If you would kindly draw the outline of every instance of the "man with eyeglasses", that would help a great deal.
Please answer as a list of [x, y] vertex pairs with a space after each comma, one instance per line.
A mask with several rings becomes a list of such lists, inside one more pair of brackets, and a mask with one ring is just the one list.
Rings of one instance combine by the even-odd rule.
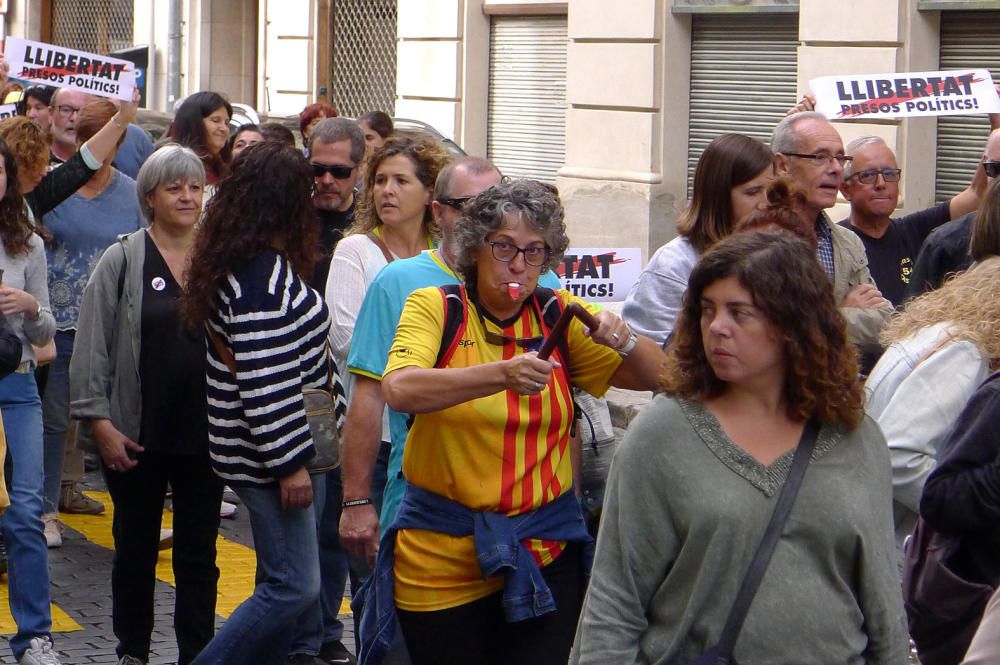
[[774, 129], [771, 144], [777, 173], [787, 176], [805, 197], [804, 217], [813, 220], [818, 242], [817, 257], [833, 284], [835, 298], [848, 324], [848, 332], [855, 345], [865, 352], [878, 353], [881, 349], [878, 335], [894, 308], [876, 287], [869, 271], [864, 246], [855, 234], [831, 222], [825, 210], [835, 205], [842, 181], [845, 165], [852, 160], [845, 152], [841, 137], [831, 123], [820, 113], [809, 111], [786, 116]]
[[838, 223], [857, 234], [865, 247], [871, 273], [880, 291], [896, 307], [902, 303], [921, 245], [932, 231], [951, 220], [972, 212], [977, 208], [986, 180], [981, 167], [970, 186], [949, 200], [930, 208], [897, 218], [891, 218], [898, 202], [901, 173], [894, 154], [879, 136], [863, 136], [851, 142], [847, 149], [853, 160], [845, 166], [841, 193], [851, 204], [850, 217]]
[[81, 91], [65, 88], [58, 88], [52, 96], [51, 101], [52, 133], [53, 141], [51, 147], [50, 163], [58, 165], [68, 160], [77, 150], [75, 124], [79, 110], [91, 100], [91, 95]]
[[[915, 297], [924, 292], [938, 288], [948, 275], [968, 269], [972, 263], [969, 248], [976, 213], [973, 212], [944, 224], [928, 236], [921, 249], [909, 284], [906, 291], [906, 299]], [[987, 188], [1000, 177], [1000, 129], [993, 129], [988, 139], [981, 165], [987, 180]]]

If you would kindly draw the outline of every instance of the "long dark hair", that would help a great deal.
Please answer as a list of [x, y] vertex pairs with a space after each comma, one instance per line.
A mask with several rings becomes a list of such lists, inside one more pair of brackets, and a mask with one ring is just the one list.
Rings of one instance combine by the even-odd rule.
[[764, 170], [773, 164], [773, 155], [768, 147], [756, 139], [739, 134], [725, 134], [713, 140], [701, 155], [695, 171], [691, 201], [676, 223], [678, 233], [686, 238], [699, 253], [703, 253], [714, 244], [733, 232], [736, 221], [733, 217], [731, 190], [735, 187], [751, 180]]
[[219, 287], [231, 272], [244, 262], [264, 250], [273, 249], [287, 257], [298, 276], [309, 277], [315, 263], [319, 228], [312, 202], [313, 173], [308, 162], [300, 151], [276, 142], [261, 142], [242, 151], [233, 164], [233, 172], [223, 180], [209, 203], [191, 255], [186, 291], [182, 303], [182, 319], [193, 331], [201, 328], [215, 304]]
[[206, 168], [220, 177], [226, 174], [231, 157], [230, 141], [224, 146], [218, 155], [213, 155], [208, 147], [207, 137], [203, 120], [217, 110], [224, 107], [231, 119], [233, 113], [231, 104], [218, 93], [210, 91], [202, 91], [193, 94], [186, 98], [177, 110], [174, 119], [163, 138], [163, 142], [174, 142], [190, 148], [201, 158]]
[[33, 231], [32, 226], [25, 213], [23, 198], [19, 190], [17, 165], [13, 154], [5, 143], [0, 139], [0, 152], [6, 176], [6, 190], [0, 202], [0, 237], [7, 255], [13, 257], [26, 253], [29, 249], [29, 244]]
[[853, 428], [860, 422], [862, 415], [862, 390], [857, 378], [856, 351], [847, 336], [846, 322], [837, 307], [830, 281], [821, 268], [813, 250], [803, 240], [783, 231], [753, 231], [732, 235], [718, 243], [704, 255], [691, 274], [674, 335], [668, 348], [661, 386], [666, 393], [704, 402], [725, 392], [727, 384], [716, 376], [707, 358], [701, 333], [702, 295], [711, 284], [728, 277], [735, 277], [782, 339], [786, 360], [784, 391], [789, 417], [799, 421], [815, 416], [823, 422], [837, 422]]

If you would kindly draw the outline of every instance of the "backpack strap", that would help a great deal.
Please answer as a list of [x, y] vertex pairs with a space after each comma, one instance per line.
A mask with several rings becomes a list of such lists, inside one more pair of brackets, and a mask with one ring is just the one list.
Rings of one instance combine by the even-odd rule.
[[468, 308], [467, 294], [463, 285], [459, 284], [449, 284], [440, 287], [445, 315], [445, 319], [441, 342], [435, 364], [436, 368], [444, 367], [449, 362], [465, 332], [467, 326]]

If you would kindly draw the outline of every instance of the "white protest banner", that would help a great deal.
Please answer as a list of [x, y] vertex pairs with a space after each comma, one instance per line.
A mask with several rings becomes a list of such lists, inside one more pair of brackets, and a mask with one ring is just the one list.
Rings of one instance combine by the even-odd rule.
[[832, 119], [879, 118], [996, 113], [1000, 111], [1000, 102], [990, 72], [984, 69], [825, 77], [810, 80], [809, 85], [816, 102], [815, 110]]
[[561, 264], [556, 269], [556, 273], [560, 278], [564, 288], [574, 295], [589, 301], [602, 302], [617, 302], [624, 301], [632, 285], [637, 281], [642, 269], [641, 248], [571, 248], [566, 251]]
[[0, 105], [0, 120], [1, 120], [18, 115], [17, 110], [17, 106], [14, 104], [7, 104], [3, 105]]
[[10, 68], [8, 76], [56, 87], [65, 87], [104, 97], [131, 100], [134, 86], [134, 64], [127, 61], [14, 37], [7, 37], [5, 41], [5, 55]]

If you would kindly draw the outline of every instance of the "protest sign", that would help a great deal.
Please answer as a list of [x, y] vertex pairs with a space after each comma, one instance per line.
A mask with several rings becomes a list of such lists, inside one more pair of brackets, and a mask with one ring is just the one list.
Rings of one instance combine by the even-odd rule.
[[560, 277], [563, 287], [574, 295], [589, 301], [606, 302], [624, 301], [632, 285], [637, 281], [642, 269], [642, 257], [640, 248], [571, 248], [566, 251], [561, 264], [556, 269], [556, 274]]
[[131, 100], [134, 87], [134, 65], [130, 62], [115, 58], [88, 53], [58, 46], [8, 36], [5, 41], [5, 55], [10, 67], [9, 76], [51, 86], [69, 88], [104, 97]]
[[14, 104], [7, 104], [3, 105], [0, 105], [0, 120], [1, 120], [18, 115], [17, 110], [17, 106]]
[[1000, 112], [1000, 102], [990, 72], [984, 69], [849, 76], [835, 76], [813, 79], [809, 83], [813, 95], [816, 99], [816, 110], [831, 119], [882, 118], [993, 113]]

